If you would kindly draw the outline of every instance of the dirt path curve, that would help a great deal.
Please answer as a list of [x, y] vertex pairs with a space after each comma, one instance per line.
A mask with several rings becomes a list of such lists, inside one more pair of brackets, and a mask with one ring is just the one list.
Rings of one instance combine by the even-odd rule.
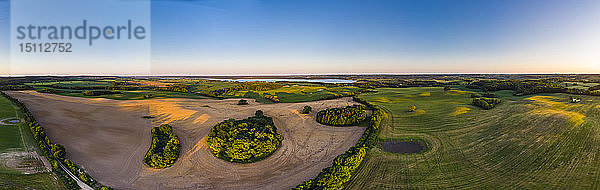
[[[68, 157], [85, 168], [93, 177], [102, 183], [120, 189], [290, 189], [305, 180], [313, 178], [324, 168], [330, 166], [333, 159], [356, 143], [364, 131], [363, 127], [331, 127], [318, 124], [314, 118], [317, 112], [323, 109], [358, 104], [350, 98], [344, 98], [303, 103], [260, 104], [250, 100], [249, 105], [237, 106], [238, 99], [217, 100], [207, 99], [163, 99], [123, 101], [102, 99], [91, 99], [44, 94], [31, 91], [9, 92], [9, 94], [25, 103], [47, 132], [52, 140], [66, 146]], [[273, 118], [278, 131], [284, 138], [282, 145], [273, 155], [259, 162], [247, 164], [234, 164], [215, 158], [207, 148], [206, 139], [209, 130], [217, 123], [229, 118], [242, 119], [253, 115], [259, 108], [268, 116]], [[182, 143], [182, 153], [176, 164], [169, 168], [158, 170], [148, 168], [143, 164], [142, 159], [151, 141], [150, 131], [152, 127], [167, 123], [171, 124]], [[313, 113], [307, 116], [297, 113], [306, 105], [313, 106]], [[147, 115], [156, 116], [151, 120], [141, 118]]]

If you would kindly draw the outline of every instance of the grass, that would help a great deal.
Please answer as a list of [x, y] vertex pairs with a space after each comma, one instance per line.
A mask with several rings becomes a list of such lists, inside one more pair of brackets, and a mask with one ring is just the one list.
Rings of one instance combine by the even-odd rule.
[[[4, 125], [0, 124], [0, 153], [5, 152], [9, 150], [23, 148], [20, 132], [19, 125]], [[0, 120], [10, 118], [15, 118], [16, 114], [15, 110], [11, 102], [4, 97], [0, 97]]]
[[[440, 88], [406, 88], [404, 89], [378, 89], [378, 93], [363, 94], [362, 97], [373, 103], [384, 107], [392, 116], [381, 131], [381, 139], [390, 139], [416, 137], [427, 139], [432, 146], [430, 151], [420, 154], [399, 154], [387, 153], [378, 148], [373, 148], [350, 182], [346, 186], [350, 189], [542, 189], [598, 189], [600, 184], [600, 115], [600, 111], [597, 107], [600, 102], [600, 97], [582, 96], [583, 102], [576, 104], [568, 103], [568, 94], [544, 94], [521, 97], [513, 97], [509, 91], [496, 92], [504, 102], [492, 110], [483, 110], [470, 104], [469, 94], [456, 92], [446, 93]], [[409, 105], [414, 105], [427, 112], [416, 116], [406, 111]], [[407, 98], [411, 96], [411, 101], [393, 101]], [[431, 96], [417, 96], [430, 91]]]
[[0, 173], [0, 189], [8, 189], [12, 190], [17, 189], [41, 189], [39, 190], [45, 189], [50, 190], [61, 189], [65, 189], [60, 182], [56, 181], [53, 176], [47, 173], [41, 173], [28, 175], [16, 174], [6, 174]]
[[[34, 174], [22, 174], [18, 171], [11, 168], [6, 167], [3, 162], [4, 160], [0, 159], [0, 189], [66, 189], [56, 178], [53, 173], [46, 172]], [[37, 151], [40, 156], [41, 154], [38, 150], [37, 145], [32, 136], [28, 131], [28, 127], [23, 123], [15, 125], [0, 125], [0, 153], [19, 151]], [[17, 117], [21, 118], [22, 113], [17, 111], [11, 102], [5, 98], [0, 96], [0, 118], [13, 118]]]

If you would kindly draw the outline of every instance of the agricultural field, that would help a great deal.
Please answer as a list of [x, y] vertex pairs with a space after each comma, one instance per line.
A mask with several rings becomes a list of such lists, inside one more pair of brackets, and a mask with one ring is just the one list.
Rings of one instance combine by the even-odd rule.
[[[399, 154], [383, 152], [380, 147], [373, 148], [350, 182], [345, 185], [350, 189], [403, 189], [407, 188], [428, 189], [460, 188], [479, 189], [595, 189], [600, 187], [600, 97], [582, 96], [581, 103], [569, 103], [569, 94], [540, 94], [518, 97], [512, 96], [510, 91], [500, 91], [495, 94], [504, 102], [489, 111], [471, 105], [470, 92], [457, 90], [453, 91], [445, 91], [441, 88], [418, 88], [388, 89], [382, 88], [376, 93], [367, 93], [359, 96], [372, 103], [384, 107], [392, 116], [380, 133], [380, 140], [410, 138], [426, 139], [432, 148], [424, 153], [412, 154]], [[408, 113], [407, 108], [414, 104], [418, 110]]]
[[[234, 82], [194, 79], [134, 79], [116, 78], [118, 79], [90, 80], [86, 80], [82, 79], [52, 82], [37, 82], [23, 83], [32, 87], [36, 90], [51, 90], [53, 94], [78, 97], [104, 98], [118, 100], [133, 100], [167, 98], [189, 98], [194, 99], [217, 98], [250, 98], [262, 103], [274, 103], [273, 99], [267, 99], [266, 96], [274, 97], [277, 102], [286, 103], [305, 102], [349, 96], [356, 94], [361, 88], [350, 86], [327, 86], [322, 84], [306, 83], [280, 83], [279, 88], [260, 90], [235, 89], [243, 83], [239, 82]], [[108, 91], [104, 89], [114, 89], [110, 91], [119, 93], [104, 94], [93, 96], [87, 96], [82, 93], [86, 90], [93, 91]], [[217, 97], [204, 96], [216, 91], [227, 91]], [[135, 90], [118, 89], [119, 87], [140, 88]], [[267, 85], [275, 83], [259, 83]]]
[[[341, 107], [357, 104], [350, 97], [301, 103], [262, 104], [248, 99], [248, 105], [237, 105], [238, 99], [176, 99], [123, 100], [95, 99], [63, 96], [32, 91], [6, 92], [12, 96], [18, 98], [35, 114], [38, 121], [44, 127], [49, 138], [65, 147], [67, 151], [67, 157], [84, 167], [88, 173], [103, 184], [119, 189], [290, 189], [305, 180], [313, 178], [324, 168], [330, 166], [335, 157], [345, 152], [358, 141], [365, 128], [353, 126], [340, 128], [318, 124], [315, 119], [317, 112], [328, 108]], [[246, 164], [233, 163], [216, 158], [207, 147], [207, 136], [210, 129], [218, 123], [229, 118], [242, 119], [254, 115], [257, 110], [262, 110], [266, 116], [272, 117], [278, 133], [284, 137], [280, 147], [270, 156], [258, 162]], [[145, 165], [142, 160], [151, 143], [151, 128], [163, 124], [170, 124], [181, 141], [181, 153], [177, 161], [170, 167], [158, 170]], [[310, 114], [299, 114], [300, 110], [308, 104], [315, 110]]]
[[[64, 189], [65, 187], [55, 179], [55, 177], [46, 167], [42, 157], [38, 154], [37, 149], [32, 137], [28, 131], [28, 127], [22, 122], [17, 122], [20, 118], [21, 113], [13, 105], [10, 101], [3, 97], [0, 97], [0, 185], [0, 189]], [[8, 122], [13, 121], [14, 123]]]
[[586, 90], [590, 88], [591, 87], [599, 86], [600, 84], [600, 83], [593, 83], [575, 82], [564, 82], [561, 84], [567, 88], [582, 89], [586, 89]]

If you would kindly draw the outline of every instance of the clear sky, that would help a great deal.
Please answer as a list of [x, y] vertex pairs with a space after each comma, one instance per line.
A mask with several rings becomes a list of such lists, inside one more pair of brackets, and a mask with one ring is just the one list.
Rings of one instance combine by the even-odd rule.
[[[280, 1], [270, 0], [198, 0], [158, 0], [151, 3], [151, 74], [225, 75], [236, 74], [309, 74], [336, 73], [600, 73], [600, 0], [435, 0], [426, 1], [410, 0], [301, 0]], [[7, 20], [2, 6], [6, 0], [0, 0], [0, 24], [5, 24], [0, 30], [0, 34], [4, 33]], [[0, 39], [3, 45], [0, 50], [6, 51], [5, 39]]]

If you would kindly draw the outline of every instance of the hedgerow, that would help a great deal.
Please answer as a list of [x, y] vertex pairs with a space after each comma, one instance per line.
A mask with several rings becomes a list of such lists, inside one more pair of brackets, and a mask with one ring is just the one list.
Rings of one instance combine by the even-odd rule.
[[383, 120], [388, 115], [379, 106], [373, 105], [357, 97], [353, 97], [354, 101], [365, 104], [365, 105], [374, 112], [369, 119], [369, 125], [361, 137], [356, 144], [343, 154], [340, 155], [335, 158], [331, 166], [323, 169], [315, 178], [304, 182], [293, 189], [299, 190], [320, 189], [342, 189], [344, 188], [343, 184], [349, 181], [352, 175], [361, 164], [366, 154], [372, 147], [374, 142], [377, 137], [377, 133]]
[[367, 118], [367, 114], [365, 111], [367, 107], [360, 105], [354, 105], [341, 108], [332, 108], [324, 110], [318, 112], [316, 116], [316, 121], [320, 123], [325, 125], [340, 126], [346, 126], [357, 125]]

